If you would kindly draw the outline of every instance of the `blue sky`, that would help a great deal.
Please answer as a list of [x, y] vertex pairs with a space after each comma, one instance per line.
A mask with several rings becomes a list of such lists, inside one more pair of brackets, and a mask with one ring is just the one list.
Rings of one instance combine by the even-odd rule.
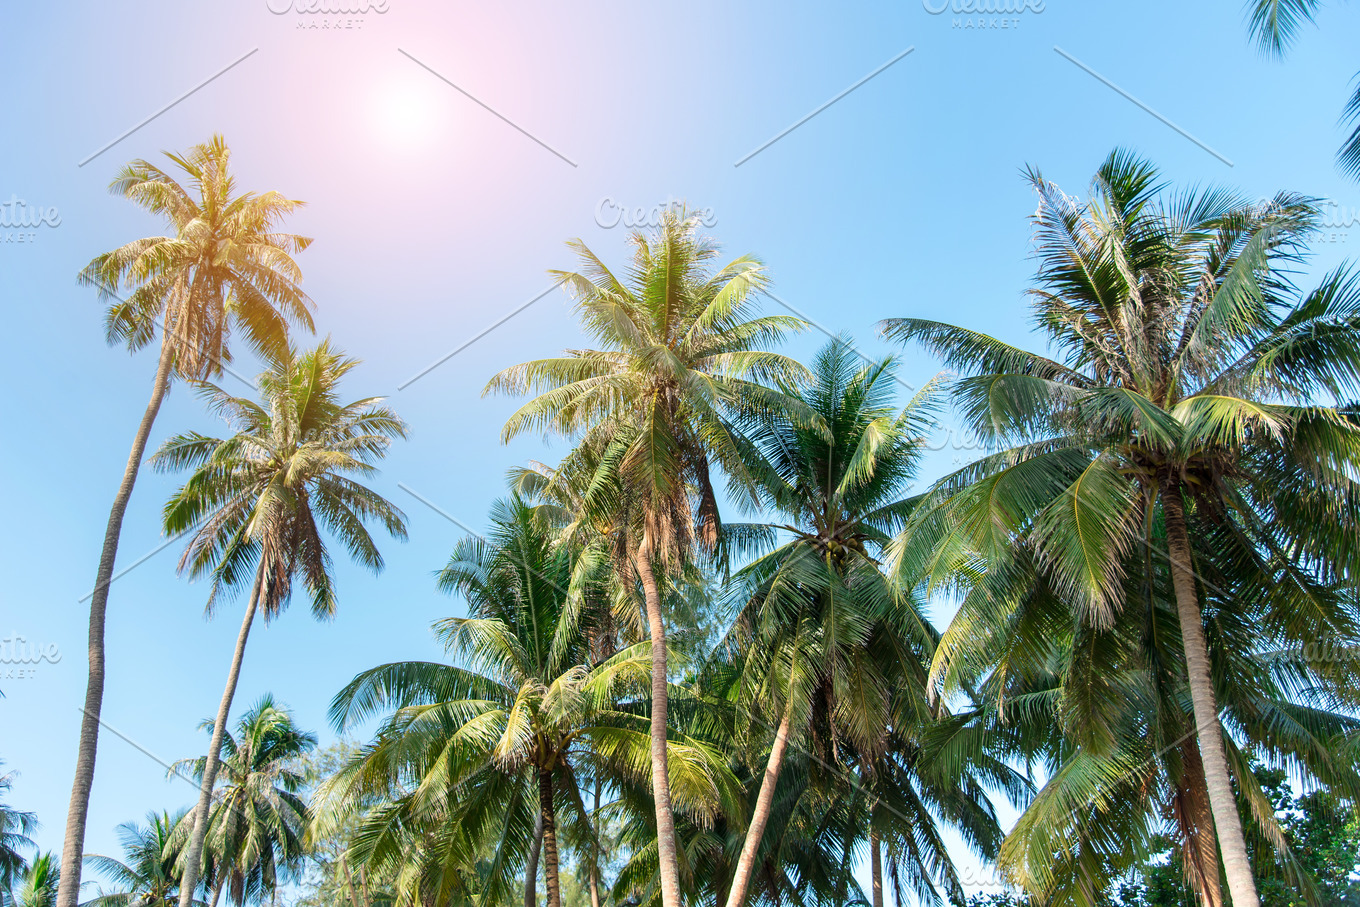
[[[578, 342], [566, 297], [552, 292], [470, 344], [471, 340], [552, 285], [545, 272], [573, 262], [562, 241], [578, 235], [610, 262], [626, 256], [624, 227], [606, 228], [616, 205], [648, 209], [675, 198], [711, 211], [712, 230], [732, 256], [753, 251], [769, 264], [777, 296], [819, 326], [791, 346], [803, 356], [840, 330], [876, 355], [875, 321], [906, 314], [950, 320], [1025, 343], [1031, 196], [1018, 172], [1031, 163], [1076, 195], [1112, 147], [1131, 147], [1159, 164], [1175, 184], [1228, 183], [1257, 198], [1288, 188], [1336, 201], [1341, 217], [1316, 246], [1313, 271], [1338, 264], [1360, 243], [1360, 191], [1334, 169], [1360, 7], [1330, 5], [1284, 63], [1263, 59], [1248, 42], [1240, 0], [1121, 3], [1044, 0], [997, 28], [963, 28], [976, 14], [928, 11], [943, 0], [835, 5], [799, 2], [648, 4], [609, 2], [471, 4], [392, 0], [342, 29], [299, 28], [333, 16], [271, 11], [264, 0], [42, 4], [29, 0], [0, 9], [5, 48], [0, 204], [16, 199], [48, 216], [20, 242], [0, 241], [0, 296], [6, 316], [5, 520], [0, 521], [0, 632], [61, 653], [14, 680], [0, 664], [0, 758], [20, 773], [10, 802], [40, 813], [42, 847], [59, 850], [84, 685], [85, 606], [109, 505], [148, 393], [155, 358], [104, 346], [97, 298], [73, 279], [90, 257], [160, 227], [104, 188], [121, 163], [226, 134], [241, 184], [307, 200], [293, 228], [318, 240], [300, 259], [321, 332], [366, 362], [348, 381], [352, 397], [384, 393], [413, 426], [411, 441], [395, 447], [375, 485], [410, 514], [411, 541], [384, 545], [389, 565], [381, 578], [341, 565], [339, 618], [319, 625], [300, 607], [252, 637], [235, 712], [270, 690], [324, 737], [327, 701], [357, 671], [388, 660], [439, 656], [427, 625], [463, 607], [434, 591], [432, 576], [464, 529], [480, 526], [509, 466], [555, 454], [536, 438], [501, 446], [498, 431], [515, 403], [479, 394], [495, 370]], [[130, 741], [102, 736], [87, 849], [112, 852], [116, 824], [189, 802], [192, 791], [157, 765], [203, 750], [195, 725], [218, 703], [240, 607], [204, 621], [205, 588], [176, 578], [173, 545], [118, 579], [110, 597], [105, 721]], [[144, 471], [122, 532], [120, 569], [163, 544], [157, 516], [176, 479]], [[219, 430], [183, 387], [174, 389], [154, 429], [153, 443], [186, 429]], [[940, 369], [927, 354], [905, 350], [902, 377], [918, 385]], [[953, 464], [948, 419], [926, 481]], [[877, 74], [750, 158], [750, 153], [894, 59]], [[410, 377], [465, 343], [462, 351], [402, 390]]]

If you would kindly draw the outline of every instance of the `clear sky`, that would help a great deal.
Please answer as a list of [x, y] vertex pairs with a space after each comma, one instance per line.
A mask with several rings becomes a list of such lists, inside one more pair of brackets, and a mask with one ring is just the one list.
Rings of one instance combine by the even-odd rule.
[[[1355, 68], [1360, 6], [1332, 4], [1284, 63], [1263, 59], [1248, 42], [1240, 0], [1032, 1], [1001, 28], [976, 28], [977, 14], [932, 11], [946, 0], [848, 3], [445, 2], [390, 0], [362, 16], [299, 12], [282, 0], [251, 0], [48, 3], [12, 0], [1, 7], [0, 188], [0, 220], [0, 301], [4, 308], [4, 519], [0, 521], [0, 637], [18, 636], [49, 654], [39, 665], [0, 665], [0, 758], [20, 773], [10, 803], [39, 812], [43, 848], [60, 849], [85, 677], [86, 603], [110, 502], [149, 391], [155, 356], [105, 347], [95, 293], [75, 286], [75, 273], [95, 255], [161, 227], [104, 189], [121, 164], [226, 134], [242, 187], [278, 190], [309, 203], [292, 226], [317, 241], [300, 259], [321, 332], [366, 362], [346, 385], [352, 397], [386, 393], [414, 431], [389, 457], [376, 486], [410, 514], [411, 541], [385, 544], [388, 570], [378, 579], [341, 564], [339, 618], [319, 625], [300, 606], [252, 637], [234, 713], [271, 690], [326, 739], [325, 710], [331, 695], [357, 671], [388, 660], [438, 657], [427, 625], [463, 607], [434, 591], [432, 576], [466, 526], [479, 528], [509, 466], [555, 454], [536, 439], [501, 446], [498, 430], [515, 403], [479, 395], [495, 370], [578, 342], [567, 299], [557, 291], [503, 320], [552, 285], [545, 271], [573, 263], [562, 241], [578, 235], [610, 262], [627, 255], [618, 207], [651, 209], [674, 198], [703, 209], [730, 255], [753, 252], [769, 263], [778, 297], [819, 326], [792, 347], [804, 355], [841, 330], [876, 355], [875, 321], [906, 314], [951, 320], [1025, 343], [1030, 194], [1018, 172], [1031, 163], [1077, 195], [1110, 149], [1126, 145], [1153, 159], [1176, 184], [1227, 183], [1259, 198], [1287, 188], [1335, 200], [1338, 224], [1317, 245], [1316, 267], [1331, 267], [1360, 245], [1360, 191], [1333, 168], [1339, 116]], [[192, 790], [157, 764], [203, 751], [196, 723], [216, 709], [239, 617], [239, 603], [204, 621], [205, 588], [176, 578], [174, 545], [119, 578], [110, 593], [105, 721], [122, 736], [102, 735], [87, 849], [114, 853], [116, 824], [191, 801]], [[118, 565], [126, 568], [163, 543], [157, 514], [177, 479], [144, 471], [127, 514]], [[163, 407], [151, 444], [190, 428], [220, 432], [183, 387]], [[928, 355], [906, 351], [903, 378], [918, 385], [940, 368]], [[958, 458], [947, 420], [927, 481]], [[416, 372], [461, 346], [458, 354], [399, 391]]]

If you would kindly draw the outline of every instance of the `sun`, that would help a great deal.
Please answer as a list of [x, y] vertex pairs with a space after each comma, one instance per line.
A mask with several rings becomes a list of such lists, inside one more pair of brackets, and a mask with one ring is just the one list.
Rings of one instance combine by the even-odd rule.
[[383, 145], [413, 151], [428, 149], [433, 144], [446, 125], [448, 115], [447, 98], [441, 98], [437, 90], [440, 86], [430, 78], [420, 79], [404, 77], [391, 80], [388, 84], [376, 86], [370, 98], [370, 119], [376, 132], [375, 138]]

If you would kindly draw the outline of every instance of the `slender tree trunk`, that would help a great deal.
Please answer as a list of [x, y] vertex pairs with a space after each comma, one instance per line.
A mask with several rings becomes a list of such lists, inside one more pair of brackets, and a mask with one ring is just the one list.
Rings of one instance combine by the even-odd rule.
[[1163, 481], [1162, 496], [1172, 574], [1204, 777], [1233, 907], [1259, 907], [1259, 901], [1230, 775], [1212, 680], [1211, 670], [1196, 587], [1191, 550], [1181, 489], [1173, 475]]
[[555, 822], [555, 813], [553, 801], [553, 782], [551, 770], [539, 770], [540, 813], [543, 821], [543, 842], [542, 846], [547, 907], [561, 907], [561, 898], [559, 874], [559, 858]]
[[372, 904], [372, 900], [367, 881], [366, 866], [362, 864], [359, 869], [359, 874], [361, 890], [365, 907]]
[[247, 609], [239, 633], [227, 681], [219, 707], [208, 752], [188, 850], [185, 857], [180, 896], [180, 907], [191, 907], [194, 887], [196, 887], [208, 824], [211, 796], [220, 763], [220, 752], [230, 709], [239, 679], [243, 657], [254, 616], [258, 609], [265, 569], [264, 558], [262, 554]]
[[112, 579], [121, 527], [152, 427], [169, 385], [174, 357], [172, 346], [163, 338], [151, 396], [134, 439], [122, 479], [111, 508], [92, 594], [88, 630], [88, 675], [73, 783], [64, 837], [56, 907], [76, 907], [79, 894], [88, 808], [94, 778], [99, 729], [105, 678], [105, 628], [108, 591]]
[[222, 891], [225, 885], [226, 880], [225, 875], [214, 887], [210, 907], [217, 907], [221, 896]]
[[360, 901], [345, 857], [342, 853], [339, 863], [340, 872], [344, 875], [352, 905], [352, 907], [364, 907]]
[[787, 749], [793, 708], [791, 700], [786, 706], [784, 715], [778, 728], [771, 749], [750, 825], [747, 830], [727, 901], [727, 907], [741, 907], [745, 902], [753, 875], [760, 844], [772, 809], [776, 787]]
[[871, 854], [871, 873], [872, 907], [884, 907], [883, 890], [882, 858], [880, 841], [876, 833], [871, 829], [869, 835]]
[[658, 857], [663, 907], [682, 907], [678, 863], [678, 855], [669, 782], [667, 741], [668, 721], [668, 674], [666, 632], [659, 589], [653, 569], [651, 544], [645, 544], [636, 557], [637, 571], [644, 590], [651, 641], [651, 678], [652, 692], [650, 721], [652, 776], [658, 843]]
[[589, 877], [588, 882], [591, 907], [601, 907], [601, 902], [599, 886], [600, 878], [600, 866], [599, 837], [600, 831], [597, 819], [601, 800], [601, 783], [597, 777], [594, 784], [593, 799], [593, 807], [591, 815], [591, 826], [593, 834], [592, 857], [589, 869]]
[[525, 907], [536, 907], [538, 871], [544, 828], [542, 812], [540, 808], [536, 819], [534, 837], [526, 867], [525, 893], [524, 898]]

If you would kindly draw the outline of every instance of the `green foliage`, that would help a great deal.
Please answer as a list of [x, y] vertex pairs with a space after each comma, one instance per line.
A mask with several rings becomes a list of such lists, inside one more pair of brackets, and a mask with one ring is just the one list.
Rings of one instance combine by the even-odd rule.
[[145, 827], [135, 822], [122, 823], [116, 831], [123, 850], [122, 860], [102, 854], [86, 854], [85, 863], [106, 879], [113, 888], [107, 891], [102, 885], [86, 907], [175, 907], [179, 901], [180, 875], [179, 864], [187, 829], [183, 824], [185, 810], [173, 814], [148, 812]]
[[[303, 842], [312, 816], [301, 794], [305, 783], [298, 762], [316, 747], [316, 736], [296, 728], [290, 712], [266, 693], [238, 721], [235, 733], [224, 733], [218, 773], [208, 819], [201, 878], [210, 889], [223, 888], [229, 904], [239, 906], [270, 901], [282, 883], [298, 876], [306, 849]], [[206, 756], [176, 762], [171, 772], [187, 771], [201, 783], [205, 768]], [[178, 823], [176, 844], [188, 839], [188, 822]], [[207, 718], [199, 727], [211, 735], [213, 721]]]
[[[4, 802], [0, 802], [0, 898], [7, 897], [10, 890], [28, 869], [28, 861], [22, 852], [35, 847], [31, 835], [40, 826], [34, 813], [15, 809]], [[0, 774], [0, 795], [7, 795], [12, 788], [15, 772]]]

